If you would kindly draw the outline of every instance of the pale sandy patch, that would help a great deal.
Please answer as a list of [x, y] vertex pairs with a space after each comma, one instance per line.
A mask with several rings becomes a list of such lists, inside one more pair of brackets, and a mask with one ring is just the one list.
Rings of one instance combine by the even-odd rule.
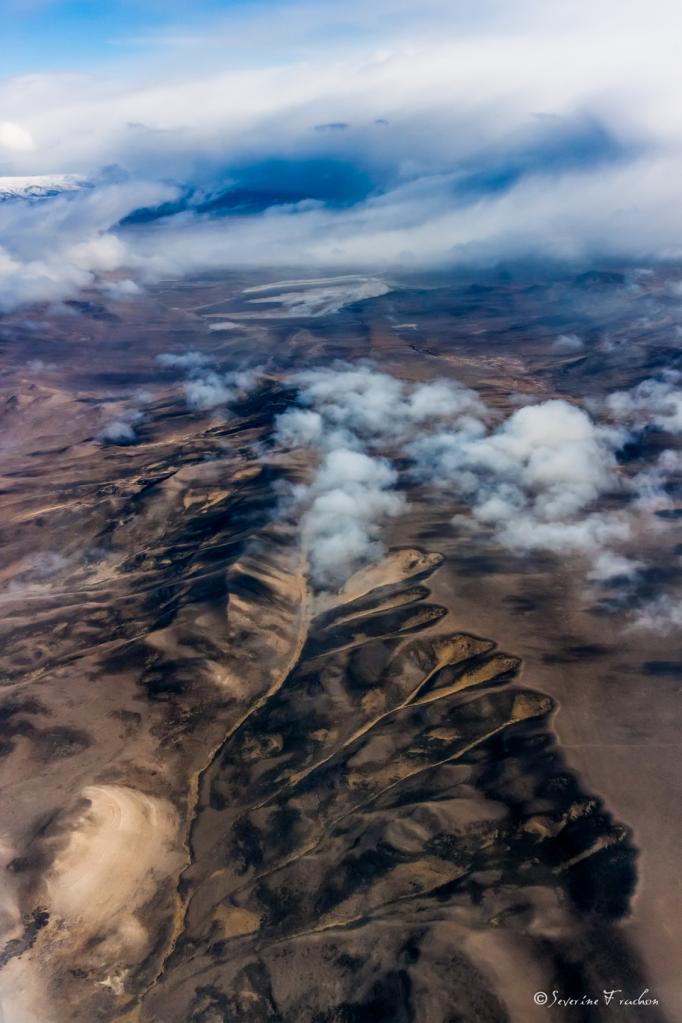
[[76, 823], [66, 846], [56, 859], [46, 879], [47, 899], [51, 913], [61, 917], [71, 929], [77, 927], [82, 940], [99, 931], [117, 931], [123, 945], [138, 945], [146, 934], [132, 915], [155, 893], [160, 881], [177, 871], [182, 865], [182, 855], [176, 843], [179, 829], [176, 811], [170, 803], [124, 786], [94, 785], [84, 789], [82, 795], [90, 802]]
[[406, 548], [390, 552], [378, 562], [361, 569], [352, 575], [338, 593], [323, 592], [315, 598], [315, 612], [318, 613], [354, 600], [369, 593], [376, 588], [401, 582], [412, 577], [430, 573], [442, 563], [443, 559], [440, 554], [423, 552], [413, 548]]

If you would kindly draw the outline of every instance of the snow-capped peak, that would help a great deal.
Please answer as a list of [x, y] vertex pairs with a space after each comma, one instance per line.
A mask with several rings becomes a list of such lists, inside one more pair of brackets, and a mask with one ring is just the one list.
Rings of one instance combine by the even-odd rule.
[[27, 199], [32, 200], [49, 198], [67, 192], [77, 191], [90, 186], [88, 181], [82, 176], [75, 174], [52, 174], [50, 175], [0, 176], [0, 202], [15, 199]]

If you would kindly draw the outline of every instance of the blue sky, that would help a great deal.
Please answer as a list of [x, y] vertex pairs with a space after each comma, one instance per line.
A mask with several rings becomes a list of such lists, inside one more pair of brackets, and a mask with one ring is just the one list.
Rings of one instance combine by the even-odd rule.
[[[90, 70], [128, 61], [139, 61], [157, 50], [157, 42], [167, 34], [188, 32], [207, 27], [224, 16], [266, 10], [275, 5], [273, 0], [195, 0], [191, 3], [170, 0], [42, 0], [0, 0], [0, 17], [3, 26], [0, 44], [0, 74], [7, 75], [70, 70]], [[287, 0], [277, 0], [277, 6], [282, 6]]]
[[[162, 62], [171, 53], [183, 52], [197, 40], [208, 60], [221, 60], [212, 50], [220, 46], [222, 60], [241, 64], [262, 59], [264, 38], [267, 52], [279, 60], [289, 55], [305, 56], [308, 45], [356, 45], [361, 39], [380, 46], [388, 33], [403, 31], [407, 33], [433, 28], [462, 34], [517, 20], [520, 8], [508, 6], [508, 0], [447, 0], [273, 0], [79, 0], [0, 0], [0, 76], [57, 71], [109, 71], [120, 65], [144, 65], [145, 61]], [[540, 0], [523, 0], [532, 6]]]

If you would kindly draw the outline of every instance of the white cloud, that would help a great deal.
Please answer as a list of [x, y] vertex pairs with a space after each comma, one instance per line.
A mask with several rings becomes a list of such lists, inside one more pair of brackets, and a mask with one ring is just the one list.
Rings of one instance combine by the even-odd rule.
[[632, 629], [652, 632], [663, 636], [678, 631], [682, 626], [682, 600], [663, 594], [639, 608], [633, 617], [631, 625]]
[[[477, 7], [436, 0], [417, 5], [390, 0], [344, 4], [347, 35], [334, 30], [338, 4], [273, 4], [267, 19], [247, 7], [210, 26], [182, 26], [164, 37], [163, 64], [151, 59], [148, 49], [107, 74], [32, 74], [0, 81], [0, 107], [13, 113], [2, 129], [8, 174], [87, 173], [106, 199], [81, 194], [32, 210], [0, 210], [0, 234], [10, 262], [0, 276], [1, 306], [53, 299], [93, 284], [109, 265], [143, 280], [219, 267], [286, 266], [381, 270], [477, 260], [490, 261], [527, 255], [588, 260], [595, 256], [644, 259], [673, 258], [682, 253], [682, 210], [678, 195], [682, 169], [682, 112], [677, 101], [679, 3], [655, 0], [647, 6], [606, 0], [599, 4], [486, 3]], [[162, 223], [121, 230], [117, 222], [136, 207], [156, 205], [177, 194], [167, 179], [210, 191], [275, 159], [320, 183], [336, 167], [341, 185], [355, 174], [367, 187], [347, 196], [292, 191], [291, 202], [251, 215], [219, 219], [186, 213]], [[117, 163], [129, 177], [115, 195], [98, 169]], [[300, 311], [301, 297], [283, 292], [282, 303]], [[345, 131], [315, 132], [315, 125], [347, 123]], [[225, 66], [226, 41], [240, 59]], [[122, 247], [101, 242], [101, 235], [116, 235]], [[278, 191], [280, 173], [272, 169], [272, 192]], [[321, 309], [319, 294], [308, 311]]]
[[227, 406], [255, 388], [261, 379], [261, 371], [253, 368], [220, 373], [208, 368], [213, 361], [212, 357], [195, 350], [178, 353], [162, 353], [157, 356], [157, 362], [164, 368], [180, 369], [188, 375], [183, 387], [188, 406], [198, 411], [205, 411]]
[[682, 375], [678, 371], [668, 370], [659, 377], [646, 379], [630, 391], [622, 391], [611, 394], [606, 401], [606, 407], [615, 419], [640, 427], [653, 425], [664, 431], [674, 434], [682, 433], [682, 390], [679, 385], [682, 380]]
[[13, 122], [5, 121], [0, 122], [0, 150], [4, 149], [16, 152], [27, 152], [34, 150], [34, 143], [30, 132], [20, 125]]
[[405, 507], [404, 496], [394, 490], [398, 475], [387, 461], [353, 450], [341, 448], [327, 453], [310, 486], [298, 488], [295, 493], [296, 500], [307, 508], [302, 519], [302, 538], [309, 555], [312, 579], [319, 586], [339, 586], [359, 566], [377, 559], [385, 550], [378, 539], [381, 524], [386, 518], [398, 515]]
[[[135, 205], [167, 199], [177, 193], [165, 184], [138, 183], [111, 185], [85, 192], [78, 192], [35, 203], [16, 201], [0, 202], [0, 236], [4, 240], [0, 252], [0, 311], [34, 303], [59, 301], [97, 283], [98, 275], [125, 268], [132, 271], [143, 281], [158, 272], [160, 264], [152, 259], [145, 265], [111, 229]], [[106, 280], [105, 287], [110, 288], [112, 283]]]
[[682, 471], [682, 452], [668, 449], [660, 453], [655, 462], [642, 469], [633, 476], [630, 482], [630, 486], [636, 496], [636, 503], [638, 507], [646, 511], [655, 512], [673, 507], [673, 501], [667, 490], [667, 486], [671, 478]]
[[[297, 374], [299, 408], [288, 411], [278, 419], [277, 440], [289, 446], [311, 446], [332, 459], [339, 450], [371, 458], [409, 457], [420, 480], [466, 501], [471, 512], [457, 523], [491, 531], [497, 542], [516, 552], [547, 551], [562, 555], [576, 552], [591, 558], [591, 578], [603, 580], [612, 575], [633, 575], [637, 563], [610, 548], [627, 543], [633, 530], [630, 512], [596, 510], [596, 503], [611, 491], [624, 491], [615, 453], [628, 437], [627, 431], [595, 423], [585, 411], [560, 399], [520, 408], [495, 427], [485, 425], [491, 415], [476, 394], [452, 381], [440, 380], [424, 384], [409, 384], [367, 366], [341, 366]], [[380, 524], [390, 513], [385, 506], [387, 489], [396, 484], [383, 474], [379, 498], [365, 501], [366, 515], [360, 513], [361, 501], [345, 502], [346, 522], [338, 531], [335, 516], [328, 516], [324, 545], [340, 559], [339, 576], [348, 568], [341, 556], [352, 519], [355, 523], [354, 544], [362, 534], [368, 538], [364, 557], [378, 556], [377, 538]], [[318, 542], [322, 542], [318, 520], [326, 507], [318, 504], [318, 487], [325, 495], [329, 489], [327, 461], [323, 461], [310, 488], [300, 491], [298, 500], [315, 504], [314, 528], [308, 530], [308, 543], [315, 574]]]
[[379, 538], [381, 526], [387, 518], [399, 514], [405, 506], [404, 496], [396, 491], [397, 473], [386, 459], [373, 456], [367, 452], [368, 445], [385, 439], [389, 422], [400, 423], [401, 412], [406, 408], [407, 392], [403, 383], [386, 374], [377, 373], [368, 366], [355, 367], [339, 366], [333, 369], [314, 370], [298, 374], [292, 382], [299, 386], [299, 402], [306, 407], [291, 409], [278, 418], [276, 438], [283, 445], [312, 447], [320, 452], [321, 461], [310, 485], [296, 488], [294, 494], [296, 507], [305, 509], [301, 524], [302, 539], [309, 558], [312, 581], [319, 587], [340, 586], [354, 569], [381, 556], [384, 550]]
[[341, 364], [334, 367], [311, 370], [294, 376], [301, 408], [291, 409], [278, 418], [276, 438], [283, 445], [311, 447], [320, 452], [322, 460], [310, 486], [296, 490], [297, 506], [307, 508], [302, 521], [302, 533], [309, 557], [313, 581], [319, 586], [340, 585], [357, 566], [380, 557], [384, 550], [380, 540], [381, 527], [385, 520], [400, 513], [406, 505], [404, 495], [396, 490], [397, 473], [382, 453], [399, 454], [415, 433], [455, 419], [471, 425], [471, 429], [485, 429], [473, 416], [487, 413], [477, 394], [453, 381], [443, 380], [416, 385], [406, 383], [367, 364], [356, 366]]
[[163, 368], [177, 368], [189, 371], [195, 371], [204, 367], [211, 362], [210, 357], [200, 351], [190, 350], [190, 351], [178, 353], [162, 353], [157, 356], [157, 361]]
[[228, 384], [225, 378], [212, 371], [201, 376], [194, 376], [183, 385], [187, 403], [191, 408], [201, 411], [205, 411], [227, 405], [236, 399], [238, 393], [236, 389]]
[[[325, 420], [327, 428], [354, 433], [364, 443], [396, 444], [412, 436], [415, 426], [461, 417], [473, 423], [474, 417], [486, 415], [486, 409], [477, 394], [454, 381], [440, 380], [429, 383], [409, 385], [388, 374], [379, 372], [370, 365], [349, 366], [339, 365], [296, 374], [295, 381], [299, 388], [299, 400], [303, 405], [313, 407]], [[280, 430], [287, 424], [285, 415], [280, 421]]]
[[279, 417], [277, 429], [277, 438], [279, 442], [288, 447], [322, 447], [327, 443], [324, 420], [318, 412], [310, 410], [302, 410], [294, 409]]
[[138, 439], [136, 428], [144, 418], [143, 412], [139, 409], [133, 408], [122, 412], [112, 421], [106, 424], [97, 435], [101, 443], [122, 446], [127, 446], [137, 443]]
[[104, 442], [119, 445], [126, 445], [136, 443], [137, 436], [132, 424], [129, 422], [121, 419], [117, 419], [106, 425], [99, 435], [99, 439]]
[[[562, 400], [554, 400], [518, 409], [493, 431], [472, 430], [467, 424], [421, 437], [408, 446], [421, 478], [447, 491], [451, 489], [467, 499], [475, 522], [492, 530], [498, 542], [515, 551], [545, 550], [563, 554], [575, 551], [593, 555], [605, 553], [609, 545], [627, 540], [631, 530], [625, 514], [591, 511], [591, 507], [602, 495], [621, 486], [614, 453], [624, 442], [625, 433], [595, 424], [585, 411]], [[605, 557], [601, 563], [603, 569], [610, 563]]]
[[568, 354], [581, 351], [584, 347], [584, 341], [577, 335], [572, 333], [559, 335], [553, 342], [551, 346], [554, 351]]
[[607, 582], [614, 579], [633, 579], [641, 568], [642, 563], [638, 561], [607, 550], [601, 552], [595, 559], [588, 572], [587, 577], [592, 582]]

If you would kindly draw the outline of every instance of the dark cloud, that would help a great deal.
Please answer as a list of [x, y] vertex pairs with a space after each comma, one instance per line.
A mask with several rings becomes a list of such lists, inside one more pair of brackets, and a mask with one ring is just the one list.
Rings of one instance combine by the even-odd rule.
[[315, 125], [315, 130], [319, 132], [332, 131], [342, 131], [346, 130], [351, 126], [346, 122], [339, 121], [335, 122], [329, 122]]

